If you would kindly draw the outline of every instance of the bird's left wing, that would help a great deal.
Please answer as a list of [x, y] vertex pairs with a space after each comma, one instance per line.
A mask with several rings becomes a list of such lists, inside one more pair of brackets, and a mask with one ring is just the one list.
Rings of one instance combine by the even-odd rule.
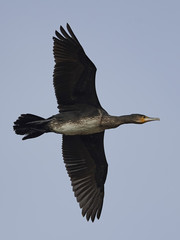
[[80, 205], [82, 209], [82, 215], [85, 216], [85, 214], [88, 221], [91, 217], [91, 220], [94, 221], [95, 217], [100, 218], [103, 203], [104, 193], [104, 184], [106, 179], [107, 173], [107, 167], [108, 167], [104, 151], [103, 140], [104, 136], [104, 132], [88, 135], [83, 135], [69, 136], [63, 135], [63, 146], [62, 144], [63, 152], [63, 156], [67, 171], [71, 180], [72, 185], [75, 196]]

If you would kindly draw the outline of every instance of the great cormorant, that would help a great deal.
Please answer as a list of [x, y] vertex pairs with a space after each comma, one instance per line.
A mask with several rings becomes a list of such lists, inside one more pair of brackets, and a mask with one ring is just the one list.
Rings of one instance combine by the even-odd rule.
[[120, 125], [128, 123], [136, 123], [141, 124], [149, 121], [160, 120], [157, 118], [152, 118], [139, 114], [134, 114], [122, 116], [110, 116], [102, 107], [97, 96], [95, 86], [95, 80], [96, 68], [92, 61], [87, 56], [78, 40], [70, 27], [67, 23], [68, 34], [61, 25], [60, 29], [61, 33], [55, 31], [56, 37], [53, 37], [54, 43], [53, 51], [55, 60], [54, 75], [53, 74], [55, 92], [58, 104], [59, 113], [47, 119], [31, 114], [23, 114], [14, 122], [14, 129], [17, 134], [24, 135], [23, 140], [37, 137], [48, 132], [53, 132], [63, 134], [63, 139], [62, 146], [64, 162], [71, 181], [73, 190], [79, 204], [82, 209], [82, 215], [94, 221], [95, 217], [100, 218], [103, 203], [104, 193], [104, 186], [107, 174], [108, 165], [106, 159], [103, 142], [105, 130], [118, 127]]

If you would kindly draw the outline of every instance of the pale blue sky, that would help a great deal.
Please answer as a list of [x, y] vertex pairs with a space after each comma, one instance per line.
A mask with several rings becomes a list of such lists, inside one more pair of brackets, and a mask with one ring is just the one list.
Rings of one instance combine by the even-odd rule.
[[[180, 26], [180, 2], [172, 0], [142, 1], [138, 0], [116, 1], [101, 1], [93, 0], [89, 1], [71, 0], [47, 1], [34, 0], [30, 1], [0, 1], [0, 18], [1, 40], [0, 48], [1, 84], [0, 92], [1, 124], [0, 189], [1, 193], [0, 202], [0, 239], [7, 240], [36, 240], [83, 239], [162, 240], [180, 240], [180, 234], [180, 131], [179, 123], [180, 115]], [[105, 147], [109, 168], [105, 189], [105, 199], [101, 219], [91, 223], [81, 216], [81, 212], [72, 191], [69, 179], [64, 166], [61, 151], [61, 135], [47, 134], [33, 140], [21, 141], [21, 137], [15, 135], [12, 129], [13, 123], [21, 113], [33, 113], [47, 118], [58, 111], [52, 83], [52, 78], [54, 63], [52, 51], [54, 31], [62, 24], [65, 28], [66, 21], [70, 24], [86, 52], [98, 69], [96, 81], [97, 91], [101, 104], [110, 114], [119, 115], [134, 113], [142, 113], [154, 117], [160, 117], [162, 121], [149, 123], [142, 125], [132, 125], [122, 126], [115, 130], [108, 130], [105, 135]]]

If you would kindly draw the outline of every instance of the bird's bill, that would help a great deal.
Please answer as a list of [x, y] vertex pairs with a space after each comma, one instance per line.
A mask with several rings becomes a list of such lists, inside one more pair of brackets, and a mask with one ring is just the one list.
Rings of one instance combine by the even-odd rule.
[[151, 121], [160, 121], [160, 118], [154, 118], [145, 116], [143, 120], [144, 122], [145, 123]]

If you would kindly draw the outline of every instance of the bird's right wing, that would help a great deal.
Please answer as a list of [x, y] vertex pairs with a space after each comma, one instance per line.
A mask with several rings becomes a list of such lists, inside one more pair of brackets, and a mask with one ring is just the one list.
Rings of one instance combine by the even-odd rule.
[[65, 111], [82, 104], [92, 105], [96, 107], [101, 108], [96, 92], [95, 85], [95, 80], [96, 68], [92, 61], [88, 58], [78, 40], [70, 27], [67, 23], [67, 28], [68, 32], [67, 33], [61, 25], [60, 29], [61, 33], [56, 31], [56, 37], [53, 37], [54, 43], [53, 51], [55, 60], [54, 75], [54, 85], [59, 111]]
[[104, 184], [106, 179], [107, 173], [107, 164], [103, 144], [104, 132], [88, 135], [81, 135], [71, 136], [63, 135], [63, 146], [62, 144], [63, 152], [63, 156], [67, 171], [71, 180], [72, 185], [74, 193], [82, 209], [82, 215], [85, 216], [85, 214], [88, 221], [91, 217], [91, 220], [94, 221], [95, 217], [100, 218], [103, 203], [104, 193]]

